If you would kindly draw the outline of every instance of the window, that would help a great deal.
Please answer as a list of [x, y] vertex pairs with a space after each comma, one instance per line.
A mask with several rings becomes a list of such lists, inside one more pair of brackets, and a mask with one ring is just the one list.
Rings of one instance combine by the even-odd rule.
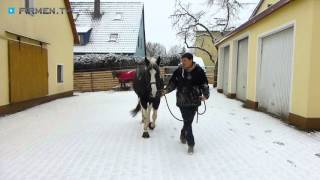
[[142, 39], [139, 35], [138, 40], [138, 48], [143, 48], [144, 42], [143, 41], [143, 37]]
[[34, 8], [34, 0], [25, 0], [25, 6], [27, 14], [32, 15], [34, 15], [34, 9], [30, 9], [33, 8]]
[[114, 42], [116, 42], [118, 39], [118, 34], [117, 33], [113, 33], [109, 35], [111, 36], [110, 37], [109, 41]]
[[34, 8], [34, 0], [25, 0], [25, 8]]
[[122, 20], [123, 16], [123, 13], [121, 12], [117, 12], [116, 11], [115, 16], [113, 20]]
[[77, 20], [79, 16], [79, 14], [78, 13], [74, 13], [72, 14], [73, 16], [74, 21], [78, 21]]
[[141, 44], [141, 48], [143, 48], [144, 42], [143, 43], [143, 38], [139, 38], [141, 39], [141, 43], [139, 44]]
[[201, 48], [203, 48], [204, 44], [204, 38], [202, 38], [201, 44]]
[[57, 65], [57, 82], [59, 83], [63, 83], [63, 65]]
[[79, 36], [80, 44], [81, 45], [85, 45], [84, 35], [82, 34], [77, 35]]

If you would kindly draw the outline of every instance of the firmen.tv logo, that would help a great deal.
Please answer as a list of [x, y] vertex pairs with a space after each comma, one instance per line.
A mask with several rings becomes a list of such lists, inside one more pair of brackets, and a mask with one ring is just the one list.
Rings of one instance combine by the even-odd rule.
[[14, 7], [9, 7], [8, 10], [8, 14], [11, 15], [15, 14], [16, 10], [16, 8]]
[[43, 15], [47, 14], [51, 15], [50, 14], [58, 15], [56, 14], [64, 14], [69, 11], [65, 8], [48, 8], [44, 7], [38, 8], [20, 8], [16, 9], [16, 7], [9, 7], [8, 9], [8, 13], [9, 15], [20, 14], [25, 14], [34, 15], [39, 14]]

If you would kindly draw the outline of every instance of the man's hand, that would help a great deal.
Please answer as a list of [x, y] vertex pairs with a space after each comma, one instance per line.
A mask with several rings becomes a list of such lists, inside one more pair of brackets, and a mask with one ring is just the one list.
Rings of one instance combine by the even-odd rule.
[[165, 95], [166, 93], [167, 95], [167, 91], [165, 90], [161, 90], [160, 95], [161, 97]]
[[208, 99], [204, 96], [200, 96], [199, 99], [202, 101], [204, 101]]

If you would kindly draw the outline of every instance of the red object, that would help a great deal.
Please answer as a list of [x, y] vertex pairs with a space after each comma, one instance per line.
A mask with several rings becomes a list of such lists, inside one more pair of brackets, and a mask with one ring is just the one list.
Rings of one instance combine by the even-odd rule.
[[136, 75], [136, 71], [134, 70], [129, 70], [131, 71], [125, 71], [119, 72], [117, 73], [117, 77], [121, 83], [121, 81], [124, 82], [130, 81], [134, 80], [134, 79]]

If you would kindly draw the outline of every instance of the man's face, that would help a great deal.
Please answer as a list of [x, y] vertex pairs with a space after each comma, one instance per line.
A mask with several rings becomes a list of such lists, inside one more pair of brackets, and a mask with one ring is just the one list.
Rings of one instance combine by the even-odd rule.
[[193, 61], [190, 59], [186, 58], [182, 58], [181, 61], [183, 68], [188, 68], [192, 67]]

